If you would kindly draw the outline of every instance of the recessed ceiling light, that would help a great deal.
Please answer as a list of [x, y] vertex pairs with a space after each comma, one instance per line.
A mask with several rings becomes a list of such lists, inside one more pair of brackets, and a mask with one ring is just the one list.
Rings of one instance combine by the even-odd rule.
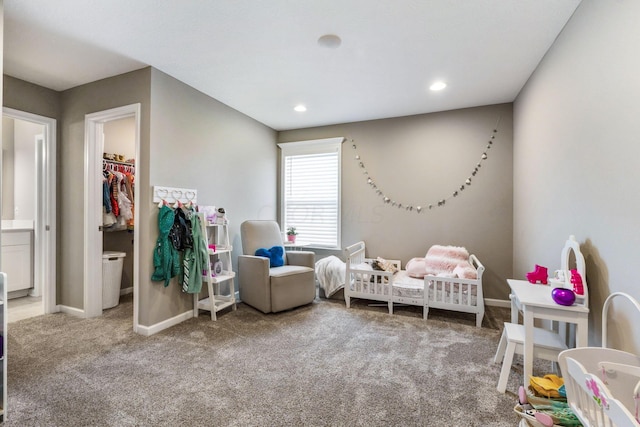
[[303, 112], [307, 111], [307, 109], [305, 105], [304, 105], [301, 104], [294, 107], [294, 110], [298, 112]]
[[447, 87], [447, 84], [441, 81], [437, 81], [430, 86], [430, 90], [434, 91], [438, 91], [442, 90]]
[[334, 49], [338, 48], [341, 44], [341, 39], [339, 36], [332, 34], [327, 34], [320, 37], [317, 42], [320, 46], [332, 49]]

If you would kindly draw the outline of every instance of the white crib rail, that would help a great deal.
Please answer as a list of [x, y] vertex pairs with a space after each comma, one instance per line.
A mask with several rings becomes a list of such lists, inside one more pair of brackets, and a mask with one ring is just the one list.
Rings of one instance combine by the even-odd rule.
[[[620, 296], [627, 298], [640, 312], [640, 304], [631, 296], [623, 292], [615, 292], [608, 296], [603, 304], [602, 321], [602, 347], [585, 347], [566, 350], [561, 353], [558, 359], [565, 382], [568, 403], [586, 427], [595, 426], [640, 427], [639, 405], [640, 395], [640, 357], [624, 351], [608, 348], [607, 329], [609, 307], [613, 299]], [[635, 408], [635, 416], [631, 414], [631, 408]]]
[[603, 305], [602, 320], [602, 348], [607, 347], [608, 342], [607, 339], [608, 338], [607, 327], [608, 310], [612, 300], [618, 296], [622, 296], [626, 298], [635, 306], [640, 314], [640, 303], [634, 298], [630, 295], [626, 293], [622, 292], [614, 292], [607, 297]]
[[564, 381], [570, 384], [574, 395], [567, 400], [572, 410], [585, 427], [636, 427], [640, 425], [626, 407], [612, 395], [606, 385], [595, 375], [588, 373], [581, 364], [571, 357], [566, 357], [567, 374]]

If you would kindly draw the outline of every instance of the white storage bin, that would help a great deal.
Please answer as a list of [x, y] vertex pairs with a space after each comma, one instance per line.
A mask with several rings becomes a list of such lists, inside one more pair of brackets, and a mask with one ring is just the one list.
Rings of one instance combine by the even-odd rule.
[[124, 259], [126, 256], [126, 252], [108, 251], [103, 252], [102, 270], [103, 288], [102, 287], [103, 305], [103, 310], [117, 306], [119, 303], [120, 291], [122, 278], [123, 264]]

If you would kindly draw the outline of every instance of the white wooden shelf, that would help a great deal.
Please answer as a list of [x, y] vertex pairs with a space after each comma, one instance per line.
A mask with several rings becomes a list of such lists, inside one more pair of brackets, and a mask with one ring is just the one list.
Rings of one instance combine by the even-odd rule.
[[[222, 273], [211, 277], [211, 281], [214, 283], [221, 283], [231, 279], [235, 278], [235, 272], [231, 271], [223, 271]], [[208, 277], [204, 275], [202, 280], [207, 281]]]
[[[216, 312], [224, 309], [228, 307], [236, 304], [235, 299], [230, 299], [219, 297], [214, 298], [214, 306]], [[211, 309], [211, 301], [209, 297], [203, 299], [198, 301], [198, 309], [209, 310]]]
[[[233, 249], [229, 241], [228, 224], [216, 224], [206, 223], [203, 213], [199, 213], [200, 219], [202, 226], [202, 234], [206, 239], [208, 245], [215, 245], [216, 250], [208, 249], [208, 254], [209, 260], [203, 272], [203, 284], [206, 284], [208, 289], [208, 297], [201, 299], [199, 294], [194, 294], [194, 317], [198, 317], [200, 310], [209, 310], [212, 320], [217, 320], [217, 312], [232, 306], [232, 310], [236, 310], [235, 287], [234, 281], [236, 273], [232, 269], [232, 261], [231, 257]], [[216, 262], [222, 262], [222, 273], [215, 275], [213, 273], [213, 264]]]
[[217, 246], [215, 252], [214, 250], [209, 248], [208, 250], [208, 254], [210, 255], [213, 255], [224, 254], [232, 252], [232, 247], [224, 248], [219, 248]]

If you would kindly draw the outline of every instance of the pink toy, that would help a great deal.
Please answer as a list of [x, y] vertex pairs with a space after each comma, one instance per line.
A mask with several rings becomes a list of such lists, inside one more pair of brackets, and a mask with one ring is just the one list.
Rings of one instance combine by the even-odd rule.
[[580, 273], [575, 269], [570, 269], [571, 277], [570, 281], [573, 285], [573, 290], [576, 294], [581, 296], [584, 295], [584, 291], [583, 282]]
[[526, 277], [529, 282], [534, 284], [539, 282], [546, 285], [548, 278], [548, 268], [535, 264], [535, 270], [526, 274]]
[[214, 244], [210, 244], [209, 243], [208, 248], [215, 252], [216, 250], [216, 245]]

